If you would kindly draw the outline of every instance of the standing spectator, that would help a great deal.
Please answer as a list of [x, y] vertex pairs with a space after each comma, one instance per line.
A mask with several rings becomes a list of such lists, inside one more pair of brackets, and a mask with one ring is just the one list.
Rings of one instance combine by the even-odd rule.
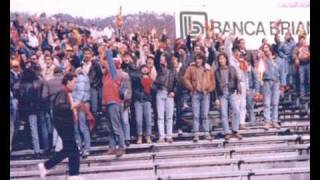
[[22, 117], [27, 118], [30, 126], [33, 148], [34, 152], [36, 156], [39, 156], [41, 151], [40, 148], [39, 138], [38, 133], [38, 112], [40, 111], [41, 103], [40, 105], [41, 97], [41, 87], [42, 85], [40, 79], [37, 75], [35, 71], [36, 68], [34, 63], [30, 61], [26, 63], [26, 68], [23, 72], [21, 76], [21, 79], [19, 93], [19, 103], [18, 108]]
[[215, 72], [217, 92], [217, 96], [219, 100], [217, 102], [218, 106], [220, 106], [220, 114], [224, 132], [225, 138], [227, 140], [231, 139], [231, 134], [229, 129], [228, 114], [228, 103], [230, 103], [232, 110], [232, 134], [240, 140], [243, 137], [238, 133], [240, 120], [239, 115], [240, 114], [239, 107], [236, 101], [241, 91], [240, 82], [239, 78], [238, 78], [236, 70], [234, 66], [230, 66], [227, 55], [224, 53], [220, 53], [218, 56], [218, 66], [216, 72]]
[[[85, 158], [90, 154], [91, 142], [89, 126], [88, 126], [85, 112], [81, 109], [79, 109], [78, 112], [78, 121], [74, 123], [74, 128], [76, 141], [78, 146], [81, 151], [82, 149], [82, 156]], [[73, 98], [75, 103], [82, 103], [89, 107], [90, 93], [90, 84], [88, 76], [83, 73], [83, 69], [81, 67], [76, 70], [77, 75], [76, 84], [74, 91], [72, 92]], [[84, 148], [82, 148], [82, 137], [83, 135]]]
[[209, 107], [210, 92], [214, 91], [215, 87], [215, 83], [214, 70], [210, 66], [205, 64], [205, 56], [201, 53], [195, 54], [194, 60], [195, 62], [190, 64], [190, 65], [186, 71], [183, 78], [184, 82], [186, 88], [191, 91], [192, 98], [193, 118], [193, 123], [194, 137], [193, 141], [196, 142], [200, 139], [198, 134], [199, 130], [200, 118], [202, 118], [202, 125], [204, 129], [205, 133], [205, 139], [210, 140], [212, 139], [209, 132], [210, 128], [208, 117]]
[[172, 143], [172, 131], [173, 121], [174, 101], [174, 97], [176, 92], [177, 84], [177, 74], [173, 70], [168, 68], [168, 64], [169, 58], [164, 54], [160, 55], [160, 60], [156, 60], [156, 61], [160, 61], [160, 68], [156, 79], [154, 83], [155, 86], [157, 90], [156, 102], [157, 106], [158, 120], [158, 124], [159, 138], [158, 142], [164, 142], [165, 137], [167, 142]]
[[83, 70], [84, 74], [85, 74], [89, 77], [90, 83], [90, 94], [91, 110], [93, 113], [93, 114], [97, 115], [98, 109], [98, 101], [99, 93], [101, 93], [102, 83], [102, 72], [101, 67], [98, 60], [94, 59], [93, 58], [92, 51], [90, 48], [86, 48], [85, 50], [84, 48], [84, 59], [81, 66]]
[[58, 132], [62, 139], [63, 143], [63, 149], [55, 154], [48, 160], [43, 163], [39, 163], [38, 167], [40, 171], [40, 176], [43, 180], [47, 174], [49, 170], [68, 157], [69, 175], [67, 180], [81, 180], [85, 179], [79, 176], [80, 162], [80, 156], [78, 148], [75, 140], [73, 128], [74, 128], [74, 124], [77, 120], [76, 111], [77, 104], [73, 102], [72, 95], [71, 94], [75, 87], [76, 80], [75, 75], [71, 73], [67, 73], [63, 78], [62, 83], [63, 87], [57, 94], [54, 99], [53, 106], [53, 113], [54, 119], [53, 123]]
[[[108, 65], [103, 65], [104, 71], [103, 79], [102, 98], [102, 105], [104, 106], [107, 118], [108, 130], [109, 134], [108, 138], [109, 142], [109, 149], [107, 154], [115, 154], [119, 157], [125, 153], [125, 139], [124, 134], [121, 123], [120, 115], [121, 111], [120, 86], [121, 82], [123, 79], [121, 72], [115, 68], [112, 56], [112, 53], [109, 49], [106, 54], [107, 55]], [[120, 149], [116, 149], [116, 145], [118, 145]]]
[[[62, 88], [63, 87], [61, 83], [63, 78], [63, 72], [62, 68], [58, 67], [57, 66], [54, 70], [53, 78], [49, 79], [48, 81], [44, 81], [44, 84], [42, 92], [42, 99], [47, 99], [45, 100], [49, 101], [50, 107], [49, 113], [51, 121], [52, 123], [53, 119], [53, 103], [54, 99], [57, 94]], [[49, 133], [52, 132], [52, 149], [56, 151], [59, 151], [62, 147], [62, 142], [60, 137], [58, 136], [56, 128], [51, 126], [52, 130], [49, 130]]]
[[295, 48], [294, 53], [294, 62], [296, 66], [299, 70], [299, 76], [300, 84], [299, 88], [300, 97], [304, 97], [309, 90], [310, 84], [310, 55], [309, 46], [307, 45], [306, 38], [305, 36], [300, 36], [298, 46]]
[[247, 113], [249, 121], [249, 122], [252, 126], [255, 122], [255, 116], [254, 112], [255, 98], [257, 98], [257, 96], [260, 96], [259, 91], [259, 84], [257, 74], [257, 69], [250, 65], [249, 65], [247, 73], [248, 80], [248, 84], [246, 88], [246, 108], [248, 113]]
[[12, 91], [13, 95], [12, 104], [13, 106], [12, 119], [14, 123], [15, 130], [18, 130], [17, 129], [17, 127], [20, 121], [18, 120], [20, 120], [18, 116], [18, 107], [19, 91], [19, 87], [21, 75], [21, 69], [18, 61], [16, 60], [12, 60], [11, 62], [10, 79], [10, 87]]
[[296, 68], [293, 61], [293, 51], [296, 45], [296, 44], [290, 32], [289, 31], [285, 33], [284, 42], [282, 43], [281, 44], [279, 48], [279, 57], [284, 59], [284, 64], [283, 62], [285, 76], [286, 78], [286, 84], [284, 84], [288, 86], [290, 85], [292, 90], [296, 91], [298, 86], [297, 83], [297, 75]]
[[145, 65], [141, 65], [139, 74], [135, 74], [132, 76], [133, 94], [133, 98], [135, 110], [135, 114], [136, 116], [135, 118], [137, 122], [137, 132], [138, 136], [137, 140], [137, 144], [141, 144], [142, 142], [143, 128], [143, 118], [145, 122], [146, 132], [146, 139], [147, 143], [151, 143], [152, 128], [151, 123], [152, 114], [151, 113], [151, 102], [152, 98], [151, 94], [151, 90], [153, 83], [153, 81], [150, 75], [149, 68]]
[[[280, 91], [284, 91], [285, 78], [283, 70], [283, 65], [281, 62], [280, 58], [276, 57], [270, 45], [266, 44], [263, 47], [264, 56], [265, 56], [264, 64], [265, 70], [263, 73], [263, 84], [264, 106], [264, 116], [266, 123], [264, 127], [267, 130], [272, 126], [278, 129], [281, 127], [278, 123], [278, 107], [280, 96]], [[271, 109], [272, 107], [272, 113], [271, 111], [270, 113]], [[272, 122], [272, 124], [269, 123]]]

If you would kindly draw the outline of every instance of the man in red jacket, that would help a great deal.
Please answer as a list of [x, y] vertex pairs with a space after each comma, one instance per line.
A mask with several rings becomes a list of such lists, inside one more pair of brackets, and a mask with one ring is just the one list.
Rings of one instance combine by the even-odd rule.
[[[110, 66], [107, 62], [102, 65], [104, 75], [103, 76], [102, 99], [102, 103], [104, 111], [106, 114], [107, 118], [109, 137], [108, 135], [109, 145], [109, 149], [107, 153], [108, 155], [115, 154], [119, 157], [125, 153], [125, 141], [123, 129], [122, 129], [120, 116], [121, 108], [120, 87], [123, 77], [121, 72], [118, 68], [115, 72], [115, 76], [112, 76], [112, 72], [111, 68], [115, 68], [114, 64]], [[115, 59], [107, 61], [114, 63]], [[116, 149], [116, 145], [118, 145], [120, 149]], [[110, 56], [107, 57], [110, 58]]]

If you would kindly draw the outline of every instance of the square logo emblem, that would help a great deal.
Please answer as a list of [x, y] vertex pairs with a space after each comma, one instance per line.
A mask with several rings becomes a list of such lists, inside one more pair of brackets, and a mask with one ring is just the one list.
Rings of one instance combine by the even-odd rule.
[[190, 34], [193, 39], [195, 37], [193, 36], [200, 34], [200, 35], [204, 35], [206, 30], [205, 27], [206, 22], [208, 22], [208, 18], [207, 13], [203, 12], [181, 11], [183, 12], [180, 12], [180, 33], [182, 37], [182, 38], [186, 38], [187, 34], [189, 30], [191, 31]]

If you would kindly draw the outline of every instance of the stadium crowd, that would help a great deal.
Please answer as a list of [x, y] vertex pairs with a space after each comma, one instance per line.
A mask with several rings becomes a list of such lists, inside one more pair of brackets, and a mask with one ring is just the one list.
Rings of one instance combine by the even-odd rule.
[[[199, 131], [205, 132], [205, 140], [211, 140], [211, 125], [208, 116], [209, 110], [215, 106], [219, 109], [225, 139], [235, 138], [242, 139], [239, 129], [245, 130], [255, 122], [254, 106], [257, 101], [263, 102], [264, 110], [265, 129], [279, 128], [278, 107], [280, 96], [289, 91], [296, 92], [302, 98], [309, 93], [310, 77], [310, 53], [305, 34], [301, 33], [296, 41], [288, 31], [282, 41], [279, 34], [275, 35], [273, 45], [264, 40], [256, 50], [247, 50], [245, 40], [231, 33], [227, 37], [208, 28], [205, 37], [188, 35], [186, 39], [178, 38], [172, 41], [168, 38], [166, 30], [159, 31], [154, 28], [147, 32], [123, 32], [120, 18], [117, 27], [105, 33], [98, 32], [93, 25], [87, 29], [72, 23], [60, 22], [53, 24], [40, 23], [31, 18], [23, 24], [19, 15], [11, 22], [10, 31], [10, 148], [20, 123], [26, 121], [30, 128], [33, 148], [35, 155], [61, 150], [63, 146], [68, 146], [61, 136], [65, 135], [53, 124], [57, 116], [54, 112], [62, 98], [58, 96], [64, 86], [69, 87], [68, 83], [75, 73], [75, 86], [72, 90], [72, 96], [66, 96], [71, 105], [73, 122], [66, 131], [72, 132], [78, 150], [84, 158], [90, 155], [92, 137], [103, 118], [107, 119], [108, 154], [122, 155], [130, 144], [134, 135], [137, 144], [153, 142], [156, 134], [156, 141], [172, 143], [173, 130], [181, 133], [183, 124], [182, 119], [183, 109], [188, 107], [192, 108], [194, 141], [199, 141]], [[231, 121], [231, 129], [229, 125], [229, 117]]]

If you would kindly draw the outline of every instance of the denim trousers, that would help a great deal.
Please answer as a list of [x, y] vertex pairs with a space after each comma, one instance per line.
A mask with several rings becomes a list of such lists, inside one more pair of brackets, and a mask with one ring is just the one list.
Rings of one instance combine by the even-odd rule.
[[[159, 136], [160, 138], [164, 138], [165, 136], [169, 138], [172, 137], [173, 120], [174, 106], [174, 98], [168, 96], [168, 91], [166, 90], [158, 90], [157, 92], [156, 101], [157, 105], [158, 123], [158, 128]], [[166, 129], [166, 133], [165, 131]]]
[[143, 135], [143, 119], [145, 124], [146, 130], [146, 134], [147, 136], [151, 136], [152, 131], [151, 120], [152, 116], [151, 111], [151, 102], [147, 101], [142, 102], [138, 101], [135, 101], [134, 103], [136, 120], [137, 134], [139, 136]]
[[241, 93], [237, 103], [239, 103], [239, 109], [240, 115], [239, 113], [240, 120], [240, 124], [245, 124], [246, 112], [247, 114], [246, 109], [246, 83], [242, 82], [240, 82]]
[[269, 123], [270, 121], [274, 122], [278, 122], [278, 107], [280, 95], [280, 89], [279, 91], [280, 83], [281, 82], [273, 81], [264, 81], [263, 86], [264, 104], [264, 115], [265, 121]]
[[192, 96], [192, 102], [193, 120], [193, 129], [194, 133], [200, 132], [199, 131], [200, 127], [200, 118], [202, 121], [202, 126], [205, 132], [209, 132], [209, 127], [210, 127], [208, 118], [209, 108], [210, 93], [205, 94], [201, 92], [195, 92]]
[[121, 149], [122, 149], [126, 147], [125, 145], [125, 141], [124, 134], [121, 124], [121, 120], [120, 116], [121, 110], [121, 105], [119, 104], [113, 103], [107, 105], [107, 125], [109, 134], [108, 136], [109, 144], [109, 148], [112, 149], [116, 149], [117, 144]]
[[254, 98], [255, 92], [254, 94], [253, 90], [247, 90], [246, 102], [246, 106], [248, 114], [249, 123], [254, 123], [255, 121], [254, 106], [255, 105]]
[[84, 146], [84, 151], [89, 151], [91, 147], [91, 140], [89, 127], [87, 121], [86, 115], [84, 111], [79, 110], [78, 113], [78, 120], [75, 124], [74, 122], [74, 130], [76, 142], [78, 146], [81, 150], [82, 148], [82, 140], [83, 138]]
[[30, 114], [28, 117], [29, 124], [31, 132], [32, 142], [34, 153], [40, 153], [40, 146], [38, 132], [38, 123], [37, 121], [38, 119], [36, 114]]
[[90, 98], [91, 102], [90, 104], [92, 113], [95, 114], [98, 112], [98, 107], [99, 103], [98, 105], [99, 100], [98, 102], [99, 94], [99, 89], [91, 88], [90, 91]]
[[220, 103], [220, 114], [224, 132], [224, 134], [230, 134], [229, 124], [228, 119], [228, 102], [231, 106], [232, 112], [232, 131], [236, 132], [239, 130], [240, 116], [240, 112], [239, 103], [237, 103], [238, 99], [240, 98], [239, 95], [234, 92], [235, 93], [230, 94], [229, 92], [225, 91], [222, 96], [219, 97]]
[[12, 149], [12, 142], [14, 134], [14, 128], [15, 130], [14, 125], [14, 121], [12, 117], [12, 114], [10, 114], [10, 153]]
[[41, 134], [41, 138], [43, 145], [43, 149], [45, 150], [49, 150], [50, 148], [49, 141], [49, 137], [51, 133], [52, 135], [52, 126], [51, 119], [50, 110], [49, 112], [45, 111], [41, 111], [43, 112], [40, 112], [40, 122]]
[[176, 127], [174, 128], [179, 129], [183, 128], [182, 127], [182, 119], [183, 107], [184, 103], [186, 103], [188, 99], [188, 94], [183, 92], [184, 91], [178, 93], [182, 93], [178, 95], [176, 95], [175, 100], [176, 98], [175, 102], [176, 106], [176, 125], [175, 123]]
[[300, 96], [305, 96], [306, 93], [309, 92], [310, 88], [310, 62], [306, 63], [300, 63], [299, 71], [300, 87], [299, 85], [300, 89]]
[[129, 114], [129, 108], [131, 107], [124, 108], [124, 104], [122, 102], [121, 107], [121, 111], [120, 115], [122, 128], [125, 136], [125, 140], [130, 140], [130, 129]]

